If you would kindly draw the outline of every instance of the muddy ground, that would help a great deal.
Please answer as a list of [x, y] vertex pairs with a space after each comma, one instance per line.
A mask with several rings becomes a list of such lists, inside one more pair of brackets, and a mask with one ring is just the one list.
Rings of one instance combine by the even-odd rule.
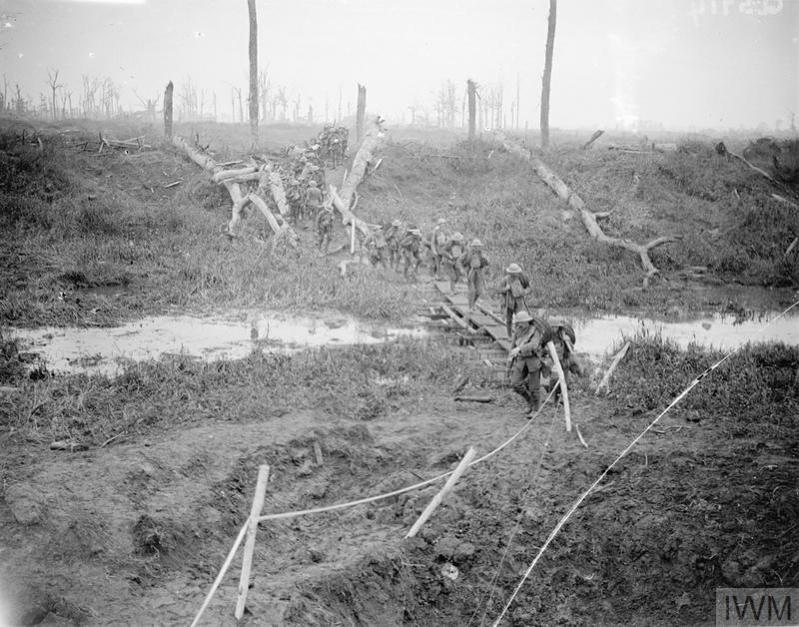
[[[587, 377], [572, 381], [572, 414], [588, 447], [563, 429], [563, 410], [549, 403], [531, 423], [524, 421], [522, 404], [471, 347], [459, 345], [453, 334], [441, 333], [369, 348], [323, 348], [293, 356], [260, 356], [205, 364], [181, 357], [133, 366], [118, 378], [49, 375], [45, 368], [32, 378], [11, 344], [4, 343], [0, 416], [2, 495], [0, 502], [0, 617], [10, 624], [187, 624], [192, 620], [248, 512], [260, 463], [272, 469], [263, 512], [283, 512], [352, 500], [397, 489], [452, 469], [470, 445], [483, 455], [528, 424], [524, 434], [491, 460], [469, 469], [454, 492], [413, 540], [403, 537], [434, 493], [435, 487], [344, 510], [261, 524], [245, 623], [255, 625], [483, 625], [493, 622], [556, 522], [626, 445], [694, 378], [719, 356], [696, 347], [684, 351], [653, 337], [637, 336], [606, 397], [592, 394], [606, 364], [589, 364]], [[799, 586], [799, 484], [799, 349], [773, 343], [746, 349], [710, 375], [623, 459], [563, 527], [505, 615], [504, 625], [714, 624], [715, 587]], [[41, 223], [19, 227], [30, 246], [5, 246], [3, 324], [110, 324], [152, 312], [213, 310], [229, 296], [239, 305], [260, 303], [256, 285], [242, 282], [225, 267], [185, 261], [206, 247], [229, 262], [268, 257], [253, 238], [231, 250], [215, 234], [226, 212], [190, 164], [169, 151], [136, 157], [151, 184], [157, 170], [192, 181], [197, 194], [162, 188], [145, 214], [125, 157], [107, 170], [123, 180], [114, 193], [134, 195], [125, 231], [113, 222], [79, 222], [119, 214], [78, 210], [77, 236], [55, 251], [52, 216], [37, 205]], [[643, 293], [635, 261], [572, 241], [579, 225], [560, 226], [560, 209], [538, 182], [510, 179], [521, 187], [488, 208], [469, 183], [444, 194], [444, 188], [475, 173], [435, 169], [424, 145], [404, 144], [392, 149], [405, 170], [388, 170], [363, 191], [363, 212], [374, 220], [386, 218], [393, 206], [415, 220], [427, 211], [447, 211], [474, 232], [487, 209], [511, 211], [526, 192], [544, 207], [538, 241], [512, 243], [502, 224], [487, 235], [501, 266], [514, 254], [532, 269], [566, 255], [574, 265], [549, 280], [559, 283], [587, 270], [599, 283], [552, 287], [550, 306], [621, 311], [731, 312], [782, 307], [794, 300], [791, 265], [765, 276], [755, 265], [721, 250], [707, 264], [714, 281], [692, 283], [678, 277], [676, 255], [698, 256], [700, 245], [663, 253], [666, 281]], [[416, 313], [431, 298], [425, 287], [372, 275], [366, 268], [343, 288], [371, 320]], [[237, 559], [200, 624], [232, 624], [240, 563]], [[79, 291], [125, 277], [133, 287], [117, 300]], [[314, 299], [312, 291], [274, 296], [270, 303], [295, 312]], [[298, 258], [323, 274], [319, 282], [340, 281], [333, 263], [310, 255]], [[452, 389], [465, 376], [467, 391], [492, 398], [489, 404], [456, 403]], [[59, 300], [66, 274], [78, 269], [86, 281]], [[485, 174], [507, 191], [505, 174], [517, 167], [506, 162]], [[50, 450], [52, 440], [85, 444], [86, 450]], [[339, 293], [322, 291], [319, 306], [336, 306]], [[726, 214], [720, 218], [732, 243], [739, 234]], [[560, 243], [550, 254], [538, 248], [544, 236]], [[596, 192], [603, 184], [593, 173], [582, 184]], [[88, 255], [100, 242], [108, 248], [106, 259]], [[577, 158], [564, 151], [553, 158], [562, 166]], [[379, 301], [369, 300], [380, 283], [389, 283]], [[19, 191], [5, 187], [6, 211]], [[626, 171], [626, 156], [605, 169]], [[198, 231], [191, 226], [199, 216], [212, 223]], [[671, 163], [648, 164], [646, 171], [676, 167]], [[94, 158], [80, 154], [77, 172]], [[740, 284], [729, 290], [729, 276], [738, 274]], [[743, 187], [760, 185], [741, 173]], [[601, 280], [619, 286], [603, 293]], [[657, 229], [674, 217], [660, 216]]]

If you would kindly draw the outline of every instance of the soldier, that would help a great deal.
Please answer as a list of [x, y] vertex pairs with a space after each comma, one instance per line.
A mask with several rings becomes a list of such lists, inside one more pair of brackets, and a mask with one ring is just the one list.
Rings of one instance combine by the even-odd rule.
[[323, 196], [321, 190], [319, 189], [315, 180], [310, 180], [305, 194], [306, 198], [305, 206], [306, 208], [306, 214], [319, 217], [319, 212], [323, 205]]
[[450, 278], [450, 292], [455, 294], [455, 286], [465, 274], [461, 259], [464, 253], [463, 236], [460, 232], [455, 232], [442, 249], [442, 263]]
[[467, 273], [468, 297], [469, 309], [473, 310], [477, 300], [484, 292], [484, 282], [483, 269], [489, 265], [488, 261], [484, 256], [482, 250], [482, 242], [476, 238], [472, 240], [468, 250], [461, 256], [461, 262]]
[[512, 321], [514, 314], [523, 310], [530, 312], [524, 299], [525, 295], [530, 286], [530, 280], [517, 263], [511, 263], [505, 270], [506, 273], [500, 288], [500, 292], [503, 296], [503, 309], [505, 313], [506, 325], [506, 329], [508, 338], [512, 338]]
[[530, 418], [540, 407], [540, 381], [542, 366], [541, 360], [544, 347], [552, 336], [552, 331], [548, 324], [542, 319], [533, 317], [525, 311], [516, 314], [513, 319], [514, 329], [508, 367], [509, 382], [513, 389], [527, 401], [528, 405], [527, 417]]
[[286, 194], [290, 209], [291, 209], [291, 217], [295, 224], [300, 222], [303, 218], [305, 202], [306, 202], [304, 190], [296, 178], [291, 178], [287, 186]]
[[421, 254], [422, 242], [421, 231], [414, 225], [409, 225], [407, 230], [401, 240], [399, 245], [401, 254], [404, 261], [403, 276], [407, 279], [411, 278], [416, 281], [416, 274], [421, 261]]
[[[569, 373], [582, 377], [583, 371], [574, 354], [574, 345], [576, 342], [576, 335], [572, 326], [564, 322], [558, 322], [551, 325], [553, 330], [552, 340], [554, 345], [568, 386]], [[550, 378], [547, 390], [550, 391], [557, 386], [554, 396], [555, 401], [559, 398], [561, 391], [557, 378], [551, 376], [551, 369], [547, 363], [543, 363], [542, 373]]]
[[405, 233], [401, 220], [395, 219], [388, 228], [385, 233], [388, 246], [389, 264], [394, 271], [398, 271], [399, 265], [401, 260], [400, 243]]
[[364, 248], [369, 251], [369, 258], [372, 265], [382, 264], [383, 269], [387, 269], [387, 261], [389, 256], [388, 251], [388, 245], [385, 234], [381, 225], [377, 225], [373, 231], [368, 235], [363, 244]]
[[443, 254], [443, 250], [450, 238], [446, 228], [447, 220], [444, 218], [439, 218], [430, 236], [429, 243], [432, 265], [432, 271], [436, 279], [440, 279], [440, 273], [442, 269]]
[[317, 245], [324, 255], [328, 253], [333, 227], [333, 211], [331, 206], [325, 206], [320, 209], [316, 219], [316, 224], [318, 239]]

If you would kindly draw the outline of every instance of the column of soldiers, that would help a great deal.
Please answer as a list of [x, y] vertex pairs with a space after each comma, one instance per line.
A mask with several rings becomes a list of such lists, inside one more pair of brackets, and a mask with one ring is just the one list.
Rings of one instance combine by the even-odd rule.
[[[555, 390], [555, 400], [561, 392], [548, 361], [547, 342], [553, 342], [565, 376], [570, 374], [582, 375], [582, 370], [574, 355], [575, 333], [571, 326], [563, 322], [549, 323], [529, 306], [527, 300], [531, 292], [531, 280], [518, 263], [511, 263], [504, 271], [498, 289], [502, 302], [502, 309], [507, 335], [512, 342], [508, 363], [508, 376], [511, 387], [527, 402], [526, 416], [531, 417], [539, 410], [541, 402], [540, 393], [542, 376], [548, 379], [547, 391]], [[379, 225], [364, 243], [373, 264], [398, 271], [401, 264], [404, 277], [409, 280], [415, 280], [419, 268], [427, 256], [432, 277], [439, 279], [444, 275], [449, 278], [452, 293], [463, 278], [467, 283], [469, 309], [473, 311], [479, 299], [485, 294], [485, 271], [489, 264], [481, 241], [476, 238], [467, 244], [463, 234], [449, 231], [446, 219], [440, 217], [428, 237], [423, 238], [421, 231], [415, 224], [404, 225], [400, 220], [394, 220], [388, 226]]]
[[[425, 236], [417, 225], [404, 223], [397, 219], [386, 225], [377, 225], [363, 243], [372, 265], [399, 272], [401, 266], [405, 280], [416, 281], [421, 265], [429, 264], [431, 275], [439, 280], [446, 275], [452, 294], [461, 280], [467, 283], [469, 311], [474, 310], [479, 299], [485, 295], [485, 273], [490, 264], [478, 237], [468, 242], [462, 233], [450, 229], [446, 218], [439, 218], [429, 235]], [[564, 323], [551, 324], [529, 307], [527, 301], [531, 288], [530, 279], [518, 263], [511, 263], [504, 271], [498, 290], [502, 300], [502, 312], [511, 348], [508, 360], [508, 376], [511, 387], [527, 402], [527, 418], [532, 417], [541, 406], [541, 376], [549, 377], [549, 391], [557, 385], [547, 361], [547, 342], [553, 342], [565, 375], [572, 373], [581, 376], [582, 370], [574, 355], [575, 334], [572, 327]], [[324, 199], [324, 166], [329, 160], [335, 168], [342, 162], [346, 152], [348, 130], [328, 125], [322, 131], [314, 144], [297, 154], [289, 176], [283, 178], [295, 223], [310, 217], [315, 223], [318, 247], [323, 254], [328, 253], [334, 224], [332, 205]]]

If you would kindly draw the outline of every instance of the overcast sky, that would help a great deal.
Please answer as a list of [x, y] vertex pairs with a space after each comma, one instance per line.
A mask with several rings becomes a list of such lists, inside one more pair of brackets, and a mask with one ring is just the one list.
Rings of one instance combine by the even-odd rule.
[[[550, 117], [552, 126], [609, 128], [646, 119], [674, 129], [755, 127], [764, 121], [772, 130], [779, 119], [786, 128], [791, 111], [799, 113], [799, 1], [789, 0], [559, 0]], [[416, 104], [432, 109], [435, 93], [446, 79], [457, 82], [459, 102], [470, 77], [484, 87], [503, 85], [507, 109], [515, 99], [519, 79], [521, 122], [537, 128], [549, 0], [257, 0], [260, 68], [268, 70], [272, 85], [285, 85], [291, 100], [301, 96], [303, 114], [312, 103], [317, 119], [336, 116], [340, 89], [345, 113], [348, 101], [354, 110], [357, 82], [366, 85], [368, 109], [394, 122], [410, 119], [409, 106]], [[248, 61], [247, 0], [93, 0], [0, 0], [0, 13], [5, 14], [0, 31], [0, 68], [11, 86], [18, 82], [34, 100], [47, 91], [47, 70], [60, 70], [59, 80], [79, 99], [82, 75], [111, 78], [122, 87], [122, 104], [139, 107], [134, 90], [144, 99], [157, 96], [169, 79], [175, 82], [176, 93], [189, 77], [198, 87], [217, 94], [219, 114], [230, 115], [232, 85], [247, 91]]]

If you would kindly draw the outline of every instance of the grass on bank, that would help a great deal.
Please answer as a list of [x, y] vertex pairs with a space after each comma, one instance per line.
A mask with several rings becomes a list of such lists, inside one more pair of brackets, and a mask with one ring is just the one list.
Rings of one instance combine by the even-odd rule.
[[20, 386], [19, 392], [0, 397], [0, 419], [4, 427], [41, 441], [72, 439], [96, 446], [121, 433], [133, 435], [152, 429], [197, 424], [210, 420], [248, 421], [261, 420], [288, 410], [318, 410], [321, 420], [330, 415], [358, 420], [371, 420], [401, 408], [407, 410], [427, 408], [430, 399], [448, 391], [460, 375], [469, 376], [474, 385], [490, 384], [482, 365], [442, 341], [406, 341], [376, 345], [310, 350], [288, 356], [253, 352], [247, 359], [207, 363], [184, 357], [128, 365], [120, 376], [112, 379], [103, 376], [71, 375], [32, 381], [11, 365], [1, 371], [7, 377], [0, 382]]
[[[332, 260], [317, 257], [312, 230], [300, 232], [304, 242], [297, 252], [262, 245], [266, 228], [258, 214], [246, 220], [243, 239], [229, 242], [218, 232], [229, 216], [230, 201], [223, 189], [210, 183], [202, 170], [170, 148], [133, 154], [83, 152], [57, 134], [43, 136], [43, 149], [10, 131], [0, 135], [0, 218], [4, 241], [0, 254], [0, 322], [14, 325], [112, 324], [128, 317], [174, 309], [199, 311], [230, 306], [290, 309], [331, 308], [369, 318], [402, 319], [413, 313], [422, 293], [399, 276], [362, 267], [342, 281]], [[567, 220], [561, 203], [531, 172], [528, 166], [489, 143], [441, 145], [394, 141], [386, 145], [381, 166], [361, 187], [358, 214], [373, 222], [402, 218], [430, 230], [437, 217], [448, 217], [451, 227], [483, 240], [492, 265], [488, 283], [495, 286], [508, 262], [520, 262], [532, 276], [534, 305], [600, 310], [645, 309], [663, 312], [679, 296], [691, 310], [716, 307], [719, 295], [684, 289], [678, 271], [687, 266], [706, 266], [713, 282], [787, 287], [799, 283], [799, 252], [785, 257], [784, 251], [799, 229], [799, 214], [768, 196], [769, 186], [762, 177], [700, 145], [674, 154], [629, 155], [605, 150], [553, 149], [544, 159], [595, 210], [613, 210], [604, 228], [608, 234], [643, 241], [659, 235], [676, 234], [683, 240], [652, 250], [652, 258], [667, 279], [642, 292], [640, 263], [635, 254], [590, 240], [576, 216]], [[223, 125], [214, 129], [214, 148], [233, 158], [238, 135]], [[109, 287], [122, 288], [112, 297], [102, 291]]]
[[[229, 216], [229, 197], [182, 156], [174, 153], [102, 154], [69, 151], [55, 138], [45, 141], [44, 147], [3, 138], [0, 159], [5, 178], [0, 183], [3, 248], [0, 254], [0, 322], [18, 325], [111, 324], [129, 316], [172, 309], [201, 310], [228, 307], [263, 307], [273, 309], [334, 309], [373, 319], [401, 319], [414, 313], [418, 299], [415, 286], [399, 281], [388, 282], [379, 272], [364, 267], [342, 280], [334, 261], [318, 256], [311, 231], [302, 231], [303, 245], [296, 251], [258, 242], [268, 236], [259, 214], [245, 221], [243, 239], [230, 241], [219, 233]], [[103, 288], [123, 287], [113, 299], [108, 297]], [[183, 180], [182, 185], [165, 190], [164, 185], [174, 180]]]

